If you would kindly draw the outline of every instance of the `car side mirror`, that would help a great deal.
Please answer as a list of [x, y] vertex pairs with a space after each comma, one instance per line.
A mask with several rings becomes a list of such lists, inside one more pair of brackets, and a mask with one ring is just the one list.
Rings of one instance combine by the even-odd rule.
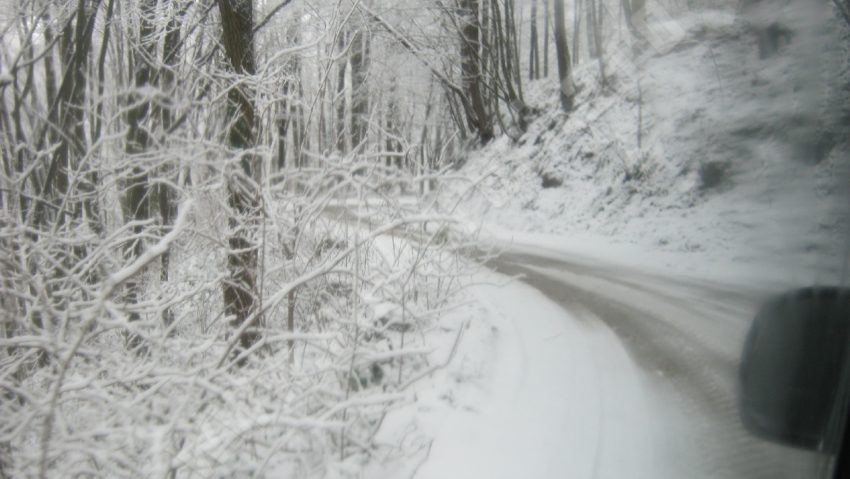
[[745, 427], [755, 435], [776, 442], [807, 449], [834, 452], [838, 450], [847, 407], [848, 380], [847, 376], [848, 344], [850, 340], [850, 289], [827, 287], [814, 287], [791, 291], [767, 301], [758, 311], [745, 342], [739, 372], [739, 400], [740, 416]]

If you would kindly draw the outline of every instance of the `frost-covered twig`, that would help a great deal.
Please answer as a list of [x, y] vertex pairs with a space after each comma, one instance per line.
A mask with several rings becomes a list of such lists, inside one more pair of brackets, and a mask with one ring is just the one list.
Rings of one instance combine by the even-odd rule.
[[448, 366], [456, 353], [458, 347], [464, 331], [468, 327], [468, 322], [464, 322], [459, 329], [449, 354], [442, 363], [436, 364], [431, 366], [415, 376], [409, 379], [398, 390], [405, 390], [411, 385], [439, 370]]

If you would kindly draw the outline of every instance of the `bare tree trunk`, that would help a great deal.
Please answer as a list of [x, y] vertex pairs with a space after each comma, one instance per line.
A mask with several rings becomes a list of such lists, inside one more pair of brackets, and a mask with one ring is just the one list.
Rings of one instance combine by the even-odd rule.
[[[588, 57], [592, 59], [597, 57], [597, 52], [596, 45], [594, 42], [595, 38], [593, 29], [595, 25], [595, 21], [594, 17], [595, 13], [595, 7], [594, 0], [585, 0], [585, 17], [587, 44]], [[574, 50], [577, 56], [579, 51]]]
[[507, 36], [506, 41], [506, 54], [512, 75], [511, 80], [514, 84], [514, 88], [516, 92], [516, 96], [515, 100], [520, 104], [524, 103], [522, 84], [522, 75], [520, 65], [520, 37], [517, 31], [516, 25], [517, 25], [514, 0], [505, 0], [505, 19]]
[[366, 79], [370, 53], [370, 38], [367, 30], [360, 29], [354, 34], [351, 55], [351, 68], [352, 98], [351, 112], [352, 122], [351, 129], [352, 147], [358, 147], [366, 138], [368, 117], [369, 99]]
[[102, 129], [102, 118], [103, 114], [105, 82], [106, 66], [106, 57], [110, 41], [110, 35], [112, 27], [112, 21], [115, 4], [115, 0], [109, 0], [104, 21], [104, 31], [97, 63], [97, 92], [94, 124], [92, 134], [92, 138], [100, 138]]
[[[290, 119], [290, 111], [289, 102], [283, 99], [278, 106], [278, 118], [276, 119], [277, 133], [277, 168], [279, 172], [286, 168], [286, 154], [287, 144], [286, 139], [289, 127]], [[283, 89], [284, 96], [288, 96], [289, 90], [288, 85], [284, 85]]]
[[574, 102], [575, 88], [573, 83], [569, 52], [567, 42], [565, 27], [565, 20], [563, 0], [553, 0], [554, 4], [554, 29], [559, 76], [560, 88], [560, 97], [562, 109], [567, 112], [572, 110]]
[[301, 168], [305, 166], [303, 151], [309, 148], [309, 136], [307, 132], [307, 127], [305, 118], [303, 105], [304, 97], [304, 88], [301, 79], [301, 66], [299, 61], [297, 73], [298, 81], [298, 96], [299, 100], [294, 107], [293, 111], [297, 122], [293, 137], [294, 159], [296, 168]]
[[[63, 72], [63, 76], [55, 100], [48, 109], [46, 133], [55, 128], [57, 144], [52, 153], [46, 176], [41, 184], [32, 212], [31, 220], [38, 227], [45, 226], [49, 221], [44, 208], [59, 198], [66, 208], [51, 208], [51, 213], [56, 214], [57, 225], [66, 225], [69, 219], [78, 222], [86, 221], [90, 229], [99, 236], [102, 232], [96, 193], [96, 184], [92, 168], [88, 167], [86, 173], [79, 174], [80, 160], [88, 150], [86, 142], [86, 101], [87, 68], [95, 21], [100, 2], [97, 0], [90, 4], [85, 0], [79, 0], [62, 30], [59, 42]], [[66, 268], [87, 255], [87, 245], [80, 242], [71, 248], [64, 261]], [[85, 280], [90, 281], [94, 279], [95, 270], [90, 268]], [[37, 150], [43, 146], [44, 135], [37, 140]], [[72, 186], [76, 187], [76, 195], [70, 195]], [[72, 177], [76, 179], [75, 185], [70, 184]]]
[[386, 95], [387, 100], [385, 124], [385, 146], [384, 144], [386, 155], [385, 163], [388, 168], [393, 166], [397, 169], [401, 169], [402, 163], [399, 154], [403, 148], [397, 138], [401, 135], [399, 125], [399, 118], [400, 116], [396, 101], [396, 80], [393, 78], [389, 91]]
[[514, 92], [514, 96], [511, 99], [511, 110], [517, 110], [521, 109], [524, 102], [522, 86], [522, 75], [520, 65], [520, 42], [516, 27], [516, 17], [514, 0], [505, 0], [505, 13], [504, 17], [505, 23], [504, 55], [508, 66], [509, 74], [507, 78], [511, 85], [510, 90]]
[[472, 125], [476, 129], [481, 143], [487, 143], [494, 138], [492, 120], [487, 113], [481, 89], [481, 77], [480, 64], [481, 60], [480, 49], [481, 42], [480, 33], [479, 0], [460, 0], [459, 2], [463, 15], [461, 55], [464, 88], [472, 108]]
[[[175, 4], [165, 31], [163, 51], [163, 66], [160, 71], [160, 87], [168, 98], [173, 98], [175, 94], [176, 80], [176, 69], [180, 60], [181, 46], [180, 28], [187, 11], [192, 2], [184, 1]], [[177, 212], [177, 193], [167, 184], [160, 182], [154, 186], [154, 200], [159, 211], [162, 230], [161, 235], [170, 233]], [[174, 111], [168, 106], [159, 109], [159, 115], [163, 131], [169, 131], [173, 123]], [[169, 251], [165, 251], [160, 258], [160, 282], [168, 282], [171, 256]], [[173, 161], [166, 165], [162, 174], [167, 177], [172, 177], [179, 183], [179, 162]], [[170, 309], [163, 309], [161, 316], [164, 325], [169, 326], [173, 321], [173, 315]]]
[[[150, 86], [152, 71], [152, 64], [156, 48], [152, 19], [155, 14], [156, 0], [142, 0], [140, 7], [139, 31], [131, 56], [131, 69], [135, 70], [134, 91], [128, 98], [128, 102], [131, 106], [127, 114], [128, 129], [125, 148], [128, 157], [137, 157], [132, 160], [133, 165], [128, 178], [124, 179], [122, 204], [125, 223], [134, 223], [132, 230], [134, 238], [125, 245], [125, 254], [130, 260], [140, 257], [144, 251], [141, 237], [143, 230], [142, 222], [150, 218], [149, 201], [149, 185], [148, 170], [139, 164], [144, 160], [140, 156], [147, 152], [150, 142], [148, 121], [150, 112], [150, 102], [144, 98], [140, 97], [139, 92]], [[139, 302], [142, 292], [141, 280], [135, 277], [126, 282], [126, 299], [131, 305]], [[141, 345], [139, 335], [131, 334], [127, 344], [134, 349]], [[135, 321], [140, 319], [138, 312], [132, 310], [128, 320]]]
[[337, 129], [336, 133], [337, 149], [340, 153], [344, 153], [348, 151], [346, 139], [348, 129], [347, 127], [346, 104], [346, 92], [345, 88], [348, 57], [341, 54], [346, 47], [347, 35], [344, 31], [339, 34], [339, 42], [338, 47], [341, 58], [338, 66], [336, 95], [331, 104], [336, 104], [336, 109]]
[[[424, 176], [430, 172], [428, 168], [428, 152], [427, 143], [429, 131], [429, 125], [433, 104], [433, 94], [434, 86], [433, 82], [429, 82], [429, 88], [423, 120], [423, 124], [420, 136], [420, 167], [417, 175]], [[425, 194], [425, 180], [419, 180], [420, 192], [420, 196]]]
[[[242, 328], [250, 319], [255, 327], [260, 324], [257, 302], [258, 247], [253, 238], [260, 214], [258, 184], [259, 169], [256, 158], [249, 153], [241, 153], [240, 168], [233, 169], [228, 176], [229, 205], [232, 209], [230, 223], [227, 258], [229, 278], [224, 284], [223, 293], [226, 315], [231, 318], [231, 324], [234, 329]], [[222, 42], [234, 72], [239, 75], [251, 75], [255, 74], [253, 31], [253, 9], [252, 0], [218, 0], [222, 25]], [[242, 84], [232, 86], [228, 93], [229, 111], [233, 118], [228, 138], [229, 145], [236, 150], [250, 150], [255, 144], [255, 113], [250, 91]], [[239, 338], [241, 349], [248, 349], [259, 340], [259, 333], [246, 328]]]
[[551, 24], [549, 1], [547, 0], [543, 0], [544, 8], [544, 25], [543, 46], [544, 44], [543, 53], [543, 77], [548, 77], [549, 69], [549, 60], [550, 28], [550, 22]]
[[[287, 167], [287, 150], [291, 149], [293, 156], [289, 167], [296, 168], [300, 166], [300, 150], [303, 137], [300, 101], [303, 96], [303, 86], [301, 82], [301, 64], [298, 55], [292, 55], [285, 64], [285, 76], [282, 88], [283, 98], [278, 104], [277, 132], [278, 144], [277, 166], [280, 171]], [[287, 27], [286, 38], [289, 45], [298, 45], [300, 34], [298, 24], [292, 24]], [[292, 139], [288, 142], [290, 130]]]
[[574, 7], [573, 14], [573, 41], [574, 55], [572, 58], [572, 65], [578, 65], [580, 58], [580, 32], [582, 7], [582, 0], [574, 0], [573, 7]]
[[600, 73], [601, 84], [606, 86], [607, 82], [606, 77], [604, 59], [605, 52], [602, 35], [603, 31], [604, 5], [604, 0], [600, 0], [593, 2], [597, 5], [594, 11], [594, 25], [593, 29], [594, 33], [594, 41], [596, 48], [597, 57]]
[[540, 64], [538, 40], [537, 15], [537, 0], [532, 0], [531, 8], [530, 31], [530, 44], [529, 67], [529, 80], [540, 79]]

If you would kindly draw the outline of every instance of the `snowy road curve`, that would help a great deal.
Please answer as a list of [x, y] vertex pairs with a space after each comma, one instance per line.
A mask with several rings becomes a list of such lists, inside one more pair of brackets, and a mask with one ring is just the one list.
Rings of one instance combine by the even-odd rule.
[[[565, 311], [564, 320], [577, 322], [584, 337], [600, 337], [611, 331], [627, 352], [627, 361], [612, 355], [612, 349], [591, 352], [592, 361], [604, 360], [604, 367], [596, 367], [597, 383], [607, 383], [606, 389], [596, 393], [601, 405], [610, 404], [598, 438], [589, 430], [586, 440], [598, 442], [594, 454], [604, 454], [594, 469], [582, 477], [615, 477], [617, 473], [632, 477], [798, 478], [821, 477], [825, 462], [817, 455], [768, 443], [749, 435], [739, 423], [735, 397], [737, 366], [745, 333], [764, 292], [691, 279], [671, 278], [552, 251], [515, 247], [489, 262], [488, 266], [502, 274], [518, 277]], [[637, 375], [641, 387], [616, 383]], [[648, 463], [633, 460], [636, 449], [648, 454]], [[647, 418], [642, 424], [634, 419]]]
[[[485, 354], [491, 377], [480, 385], [481, 391], [457, 399], [460, 410], [438, 420], [442, 423], [428, 429], [435, 437], [428, 459], [415, 474], [416, 479], [495, 478], [719, 478], [812, 479], [825, 477], [829, 465], [825, 456], [767, 442], [748, 433], [740, 423], [736, 403], [737, 371], [744, 339], [758, 306], [771, 292], [766, 289], [663, 273], [633, 264], [625, 265], [558, 249], [512, 241], [497, 255], [484, 263], [494, 272], [476, 278], [475, 294], [494, 320], [495, 342]], [[396, 232], [398, 236], [416, 241], [418, 236]]]

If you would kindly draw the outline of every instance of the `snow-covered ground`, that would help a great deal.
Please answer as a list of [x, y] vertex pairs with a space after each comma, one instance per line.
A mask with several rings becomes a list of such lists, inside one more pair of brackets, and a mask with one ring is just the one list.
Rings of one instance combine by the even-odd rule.
[[[74, 142], [63, 140], [57, 149], [41, 122], [57, 112], [40, 111], [39, 76], [53, 61], [50, 45], [42, 53], [47, 63], [0, 74], [0, 92], [24, 112], [6, 136], [21, 142], [7, 152], [54, 160], [5, 172], [9, 199], [0, 222], [3, 304], [11, 306], [2, 325], [0, 476], [430, 478], [807, 478], [829, 466], [829, 457], [769, 443], [746, 432], [738, 419], [735, 391], [741, 346], [758, 303], [770, 291], [815, 283], [847, 285], [850, 253], [850, 139], [847, 134], [850, 99], [850, 31], [828, 0], [705, 0], [715, 5], [741, 3], [739, 10], [696, 11], [682, 1], [674, 18], [649, 1], [646, 46], [631, 45], [628, 30], [609, 21], [605, 60], [582, 61], [575, 71], [578, 93], [573, 111], [560, 112], [555, 75], [528, 84], [526, 99], [536, 115], [527, 132], [502, 136], [433, 179], [440, 186], [422, 198], [402, 183], [424, 184], [379, 163], [366, 143], [341, 157], [332, 153], [297, 173], [290, 165], [263, 186], [263, 220], [240, 222], [232, 210], [241, 201], [228, 165], [254, 158], [272, 159], [270, 143], [247, 155], [235, 155], [211, 138], [226, 137], [213, 97], [224, 100], [221, 78], [256, 83], [195, 64], [189, 54], [168, 84], [211, 87], [193, 102], [170, 105], [187, 112], [152, 150], [134, 156], [133, 134], [88, 139], [74, 192], [48, 182]], [[256, 117], [281, 120], [267, 102], [281, 103], [279, 86], [331, 53], [323, 81], [300, 83], [319, 90], [318, 129], [291, 143], [296, 151], [356, 116], [354, 51], [348, 63], [336, 43], [362, 35], [325, 18], [321, 9], [292, 16], [328, 24], [313, 34], [331, 42], [295, 63], [258, 68]], [[128, 83], [99, 58], [108, 76], [91, 85], [78, 106], [98, 106], [71, 123], [105, 120], [103, 132], [122, 132], [127, 103], [99, 100], [137, 96], [146, 111], [173, 94]], [[185, 201], [173, 230], [166, 219], [131, 214], [119, 197], [134, 196], [141, 165], [150, 184], [166, 185]], [[391, 81], [404, 89], [382, 96], [383, 80], [370, 87], [379, 139], [378, 150], [409, 105], [391, 98], [420, 90], [415, 69]], [[31, 229], [46, 194], [77, 210], [70, 222], [58, 205], [54, 229]], [[51, 10], [4, 20], [35, 34], [67, 13]], [[233, 292], [234, 281], [252, 301], [222, 304], [221, 285]], [[105, 234], [99, 234], [88, 201], [103, 197]], [[186, 25], [191, 43], [205, 42], [211, 31], [204, 22]], [[326, 83], [336, 71], [338, 83], [333, 108], [325, 104]], [[35, 211], [19, 216], [14, 202], [29, 203], [27, 192], [36, 194]], [[396, 65], [375, 41], [374, 66]], [[500, 251], [482, 266], [462, 257]], [[120, 44], [130, 51], [150, 42], [132, 37]], [[615, 18], [619, 1], [595, 2]], [[25, 60], [34, 53], [17, 46], [7, 56]], [[406, 123], [430, 123], [413, 110]], [[253, 257], [248, 237], [255, 232], [259, 252]], [[143, 26], [132, 17], [114, 28]], [[404, 141], [405, 155], [423, 146]], [[99, 165], [111, 172], [91, 181]], [[415, 57], [417, 37], [404, 44]], [[274, 58], [308, 48], [275, 51]], [[102, 182], [89, 192], [80, 185]], [[131, 243], [144, 248], [129, 256]]]
[[508, 277], [484, 272], [473, 277], [474, 285], [466, 292], [474, 302], [453, 315], [454, 320], [465, 325], [463, 340], [453, 361], [443, 370], [415, 388], [416, 401], [388, 415], [380, 438], [417, 459], [408, 457], [372, 472], [368, 477], [465, 478], [566, 477], [578, 478], [655, 477], [652, 442], [635, 438], [651, 428], [644, 388], [636, 368], [611, 330], [581, 323], [534, 288], [518, 283], [508, 283]]
[[[556, 303], [549, 292], [487, 272], [476, 275], [468, 292], [474, 302], [453, 314], [454, 328], [465, 328], [455, 359], [416, 388], [414, 402], [389, 414], [383, 426], [381, 439], [399, 446], [409, 460], [384, 463], [367, 477], [465, 478], [526, 477], [803, 477], [826, 468], [823, 458], [751, 439], [737, 422], [733, 392], [740, 345], [760, 295], [789, 286], [819, 283], [846, 283], [850, 241], [847, 216], [850, 145], [845, 131], [848, 67], [840, 40], [847, 30], [829, 10], [804, 9], [790, 1], [774, 12], [701, 12], [667, 21], [668, 45], [654, 45], [637, 58], [609, 57], [608, 87], [599, 87], [596, 64], [583, 64], [576, 73], [580, 90], [576, 109], [567, 116], [557, 110], [556, 84], [546, 79], [533, 86], [529, 97], [544, 112], [517, 143], [505, 136], [471, 155], [460, 171], [471, 181], [452, 185], [437, 202], [467, 219], [467, 231], [476, 231], [481, 242], [517, 254], [601, 268], [606, 274], [527, 266], [523, 270], [554, 279], [553, 288], [579, 285], [575, 291], [634, 312], [659, 323], [660, 343], [678, 352], [668, 357], [625, 326], [621, 330], [587, 312], [581, 299]], [[759, 30], [775, 20], [794, 31], [790, 42], [765, 59], [759, 56]], [[688, 358], [692, 366], [663, 364], [677, 357]], [[441, 354], [445, 356], [454, 336], [446, 333]], [[652, 279], [653, 289], [642, 290], [640, 279]], [[618, 272], [635, 282], [617, 283]]]
[[[767, 16], [762, 12], [698, 12], [674, 20], [668, 44], [657, 44], [636, 57], [611, 52], [607, 70], [608, 87], [599, 87], [596, 63], [582, 64], [575, 73], [580, 89], [576, 109], [567, 116], [557, 110], [556, 82], [544, 79], [531, 87], [530, 101], [544, 111], [517, 144], [504, 136], [471, 156], [461, 171], [478, 182], [455, 186], [454, 191], [460, 198], [458, 211], [474, 225], [484, 226], [482, 237], [503, 242], [512, 237], [554, 244], [561, 242], [569, 250], [593, 251], [606, 256], [618, 251], [630, 261], [700, 275], [733, 277], [799, 284], [835, 282], [847, 265], [847, 187], [850, 152], [843, 119], [847, 117], [848, 54], [840, 47], [847, 28], [825, 3], [821, 9], [791, 1]], [[769, 58], [759, 58], [759, 29], [775, 20], [794, 31], [790, 42]]]

